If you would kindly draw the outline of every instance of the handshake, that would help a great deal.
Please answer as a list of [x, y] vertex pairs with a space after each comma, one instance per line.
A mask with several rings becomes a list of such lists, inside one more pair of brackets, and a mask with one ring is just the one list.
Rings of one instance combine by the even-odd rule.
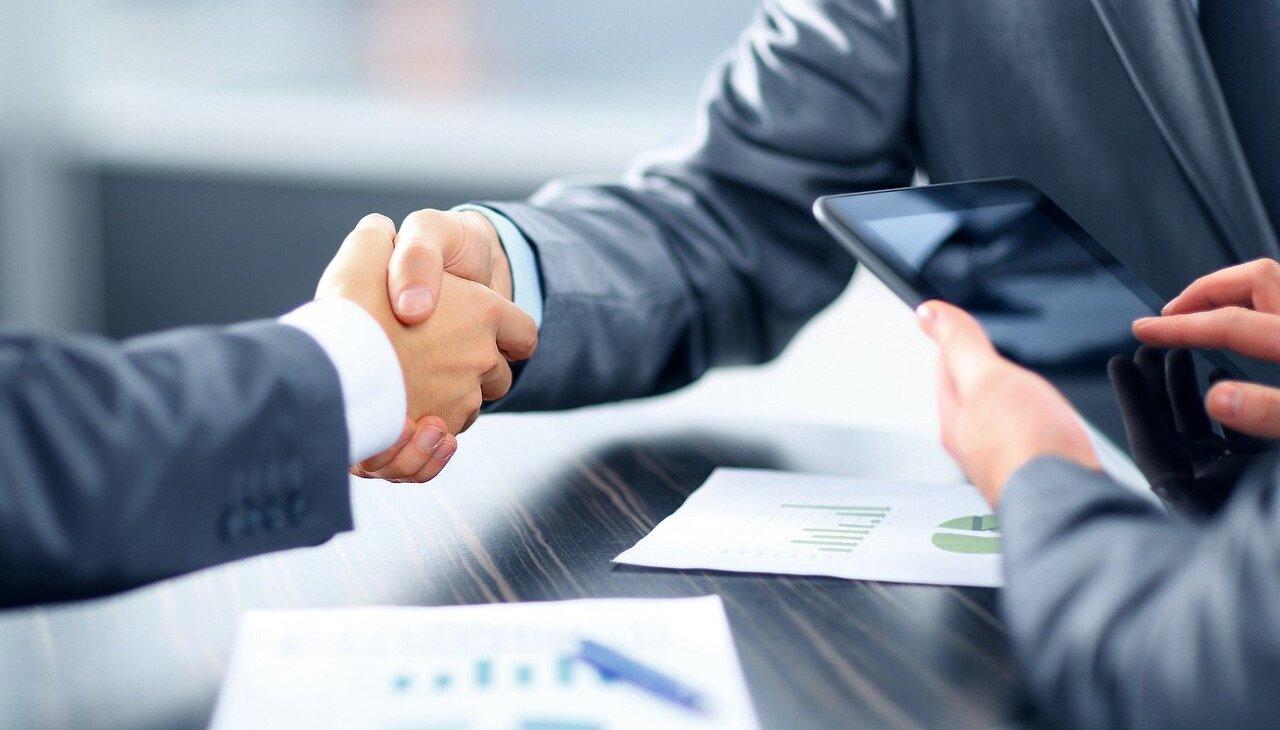
[[483, 403], [504, 397], [512, 385], [511, 363], [529, 359], [537, 346], [538, 332], [533, 320], [513, 304], [510, 268], [497, 231], [481, 213], [425, 210], [409, 214], [398, 232], [389, 218], [375, 214], [364, 217], [347, 237], [320, 280], [315, 298], [341, 297], [358, 304], [381, 325], [395, 351], [403, 374], [409, 408], [404, 429], [395, 446], [351, 468], [354, 475], [404, 482], [427, 482], [441, 471], [457, 447], [454, 435], [467, 429], [478, 416]]

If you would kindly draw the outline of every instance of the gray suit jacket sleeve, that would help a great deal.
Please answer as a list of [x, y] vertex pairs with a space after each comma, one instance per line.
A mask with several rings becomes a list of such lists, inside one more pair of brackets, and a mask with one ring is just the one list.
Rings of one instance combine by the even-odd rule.
[[877, 0], [782, 0], [767, 2], [741, 40], [710, 76], [692, 139], [672, 150], [639, 158], [623, 181], [612, 184], [551, 183], [526, 203], [484, 203], [508, 216], [530, 240], [540, 260], [546, 306], [538, 353], [526, 365], [500, 409], [556, 408], [652, 394], [685, 385], [713, 365], [762, 361], [776, 355], [803, 324], [839, 294], [852, 274], [853, 260], [816, 225], [809, 209], [821, 194], [907, 185], [915, 169], [908, 138], [910, 55], [904, 19]]
[[346, 474], [347, 441], [341, 391], [336, 372], [321, 348], [302, 331], [274, 323], [258, 323], [228, 329], [184, 330], [118, 344], [91, 338], [0, 336], [0, 606], [101, 595], [261, 552], [318, 543], [352, 526]]
[[1059, 460], [1041, 459], [1023, 468], [1012, 478], [999, 509], [1005, 544], [1006, 587], [1002, 599], [1016, 653], [1038, 699], [1066, 727], [1160, 729], [1227, 727], [1240, 729], [1280, 727], [1280, 697], [1274, 685], [1280, 669], [1280, 506], [1277, 502], [1278, 458], [1274, 454], [1263, 459], [1238, 487], [1224, 513], [1208, 524], [1195, 525], [1180, 521], [1106, 477]]

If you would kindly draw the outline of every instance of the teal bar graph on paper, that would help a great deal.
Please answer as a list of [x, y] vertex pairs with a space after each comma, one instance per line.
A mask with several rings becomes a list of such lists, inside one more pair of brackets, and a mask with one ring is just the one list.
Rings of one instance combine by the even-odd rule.
[[576, 659], [571, 656], [562, 656], [557, 662], [557, 677], [560, 684], [566, 686], [572, 684], [573, 678], [573, 670]]
[[491, 686], [493, 678], [493, 665], [491, 661], [487, 659], [481, 659], [476, 662], [475, 669], [475, 676], [476, 686], [480, 689], [485, 689]]
[[527, 687], [533, 684], [535, 675], [533, 667], [526, 664], [522, 664], [517, 667], [515, 671], [515, 677], [517, 684], [523, 687]]

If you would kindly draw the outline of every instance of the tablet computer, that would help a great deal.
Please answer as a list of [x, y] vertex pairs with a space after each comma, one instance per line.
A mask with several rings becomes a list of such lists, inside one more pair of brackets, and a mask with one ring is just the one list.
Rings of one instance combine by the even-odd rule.
[[[1132, 356], [1139, 345], [1130, 328], [1135, 318], [1157, 314], [1165, 302], [1040, 190], [1021, 179], [997, 179], [824, 197], [815, 202], [816, 218], [872, 272], [912, 308], [929, 299], [942, 299], [975, 315], [1004, 356], [1040, 374], [1060, 389], [1092, 426], [1123, 452], [1129, 451], [1120, 409], [1107, 373], [1107, 362], [1115, 355]], [[1236, 378], [1244, 375], [1238, 363], [1220, 352], [1196, 352], [1196, 369], [1202, 394], [1212, 369], [1223, 369]]]

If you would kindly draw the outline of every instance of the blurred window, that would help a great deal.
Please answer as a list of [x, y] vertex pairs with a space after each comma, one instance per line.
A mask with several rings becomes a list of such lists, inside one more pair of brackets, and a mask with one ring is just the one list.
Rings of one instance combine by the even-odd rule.
[[332, 0], [99, 0], [83, 9], [74, 45], [76, 77], [90, 84], [139, 84], [220, 90], [284, 90], [409, 95], [426, 98], [489, 96], [559, 98], [588, 103], [626, 97], [627, 103], [689, 103], [710, 61], [729, 46], [755, 9], [757, 0]]

